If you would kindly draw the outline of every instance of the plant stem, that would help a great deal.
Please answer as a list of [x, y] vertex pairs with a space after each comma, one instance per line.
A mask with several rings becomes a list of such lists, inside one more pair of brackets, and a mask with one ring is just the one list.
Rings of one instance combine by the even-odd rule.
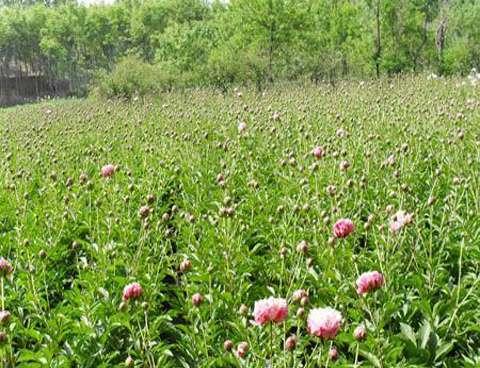
[[0, 277], [0, 281], [1, 297], [1, 309], [3, 312], [4, 308], [4, 282], [3, 277]]
[[[331, 351], [329, 351], [327, 355], [326, 363], [325, 364], [325, 368], [328, 368], [329, 363], [330, 359], [330, 352]], [[333, 341], [331, 341], [330, 345], [330, 349], [331, 350], [333, 345]]]
[[270, 368], [273, 368], [273, 324], [274, 323], [270, 322], [270, 357], [269, 355], [270, 363]]
[[[287, 353], [285, 343], [283, 345], [284, 366], [284, 368], [287, 368]], [[284, 320], [283, 325], [283, 337], [285, 341], [286, 335], [286, 325]]]
[[321, 364], [322, 355], [323, 347], [323, 340], [321, 343], [316, 346], [315, 350], [317, 349], [318, 345], [320, 345], [320, 349], [319, 354], [317, 361], [317, 364], [320, 368]]

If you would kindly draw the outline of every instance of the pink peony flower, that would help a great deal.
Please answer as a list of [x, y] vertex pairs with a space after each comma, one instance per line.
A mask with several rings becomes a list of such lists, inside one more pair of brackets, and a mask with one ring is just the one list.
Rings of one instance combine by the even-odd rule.
[[358, 278], [356, 282], [357, 288], [357, 292], [359, 295], [363, 295], [369, 292], [376, 290], [384, 285], [384, 278], [382, 274], [377, 271], [372, 271], [364, 273]]
[[326, 308], [320, 308], [312, 309], [309, 313], [307, 320], [307, 327], [309, 333], [325, 340], [334, 339], [338, 333], [341, 327], [342, 321], [342, 316], [340, 312], [334, 309], [328, 307]]
[[127, 301], [131, 299], [136, 299], [140, 298], [143, 293], [143, 290], [140, 284], [136, 282], [135, 282], [125, 286], [123, 290], [123, 295], [122, 297], [124, 301]]
[[279, 323], [285, 320], [288, 314], [288, 308], [287, 303], [285, 299], [279, 298], [270, 297], [270, 298], [257, 301], [255, 303], [253, 315], [255, 320], [255, 324], [259, 325], [263, 325], [269, 322]]
[[13, 267], [11, 265], [7, 260], [2, 257], [1, 259], [0, 257], [0, 277], [6, 277], [10, 276], [13, 271]]
[[399, 231], [405, 226], [409, 224], [413, 221], [413, 214], [400, 210], [393, 216], [392, 217], [389, 225], [390, 229], [393, 233], [397, 233]]
[[107, 178], [112, 177], [116, 170], [116, 168], [115, 166], [111, 164], [107, 164], [101, 168], [101, 176], [105, 178]]
[[317, 159], [318, 159], [322, 158], [325, 154], [325, 152], [323, 148], [319, 146], [316, 146], [312, 151], [313, 156]]
[[355, 227], [353, 223], [350, 219], [344, 218], [346, 219], [341, 219], [336, 222], [333, 227], [333, 233], [336, 238], [344, 238], [346, 237], [354, 231]]

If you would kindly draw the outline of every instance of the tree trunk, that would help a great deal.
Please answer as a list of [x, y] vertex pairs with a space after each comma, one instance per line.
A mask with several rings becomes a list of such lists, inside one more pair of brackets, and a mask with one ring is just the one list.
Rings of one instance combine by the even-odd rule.
[[375, 62], [376, 74], [377, 79], [380, 75], [380, 66], [381, 46], [381, 42], [380, 21], [380, 0], [376, 0], [376, 15], [375, 13], [376, 20], [376, 38], [375, 42], [376, 46], [374, 58]]

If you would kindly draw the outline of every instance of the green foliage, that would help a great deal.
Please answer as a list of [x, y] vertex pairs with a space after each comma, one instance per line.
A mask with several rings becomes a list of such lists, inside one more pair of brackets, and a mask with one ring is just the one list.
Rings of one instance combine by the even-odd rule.
[[227, 92], [228, 88], [233, 85], [248, 84], [253, 84], [259, 92], [263, 89], [267, 79], [268, 71], [268, 61], [252, 52], [237, 50], [222, 50], [216, 49], [210, 56], [204, 73], [207, 77], [206, 83], [214, 86], [220, 88], [223, 92]]
[[150, 93], [154, 93], [159, 91], [163, 88], [169, 88], [171, 84], [171, 77], [168, 73], [163, 73], [159, 67], [151, 65], [134, 56], [129, 56], [120, 60], [110, 73], [102, 72], [97, 76], [95, 85], [93, 87], [94, 93], [100, 96], [109, 98], [116, 97], [131, 98], [135, 96], [143, 96]]
[[[231, 84], [253, 83], [261, 90], [267, 83], [308, 78], [316, 81], [327, 80], [333, 83], [339, 79], [435, 70], [441, 74], [467, 74], [473, 67], [480, 68], [480, 4], [473, 0], [454, 0], [446, 2], [439, 0], [365, 0], [359, 1], [337, 0], [232, 0], [227, 2], [196, 0], [121, 0], [109, 6], [82, 6], [70, 1], [39, 3], [8, 4], [0, 8], [0, 75], [6, 78], [31, 74], [45, 76], [49, 81], [68, 80], [74, 92], [83, 91], [90, 78], [100, 70], [111, 71], [124, 56], [134, 55], [146, 63], [161, 63], [161, 72], [171, 85], [212, 85], [224, 90]], [[445, 26], [442, 42], [437, 39], [440, 24]]]
[[456, 31], [454, 40], [449, 41], [449, 46], [446, 51], [445, 60], [445, 67], [448, 72], [466, 74], [474, 67], [480, 70], [480, 27], [478, 27], [480, 20], [480, 4], [476, 1], [466, 1], [454, 5], [453, 12], [452, 28]]
[[[135, 367], [235, 367], [264, 368], [272, 355], [272, 367], [307, 368], [325, 367], [330, 343], [338, 349], [339, 359], [328, 367], [478, 367], [480, 338], [480, 218], [477, 213], [480, 200], [478, 149], [480, 134], [480, 95], [478, 87], [462, 83], [466, 78], [427, 79], [420, 77], [393, 77], [367, 82], [338, 82], [336, 86], [288, 83], [268, 84], [261, 93], [245, 87], [222, 94], [215, 89], [184, 90], [129, 101], [96, 99], [49, 101], [0, 111], [0, 256], [11, 261], [14, 272], [5, 282], [0, 301], [12, 316], [0, 325], [7, 338], [0, 346], [0, 367], [122, 367], [130, 355]], [[331, 342], [323, 342], [307, 333], [306, 315], [312, 308], [331, 306], [343, 314], [341, 333]], [[148, 83], [157, 66], [142, 63], [137, 57], [124, 58], [112, 73], [120, 80], [118, 90], [131, 95]], [[289, 314], [284, 324], [260, 327], [250, 324], [255, 301], [272, 296], [288, 298]], [[386, 282], [384, 287], [361, 297], [356, 293], [356, 278], [369, 269], [383, 272]], [[348, 238], [332, 240], [332, 223], [347, 216], [355, 223], [355, 230]], [[140, 300], [122, 304], [122, 288], [136, 280], [145, 290]], [[243, 360], [222, 348], [226, 339], [249, 342], [250, 350]], [[388, 225], [398, 209], [414, 214], [412, 222], [394, 234]], [[308, 290], [304, 316], [297, 314], [301, 305], [291, 297], [296, 289]], [[99, 171], [107, 162], [119, 166], [111, 178], [102, 178]], [[356, 342], [352, 333], [359, 324], [367, 326], [366, 340]], [[298, 345], [291, 353], [283, 349], [286, 337], [297, 334]], [[216, 66], [238, 54], [220, 55], [210, 63]], [[201, 292], [205, 303], [193, 308], [191, 297]], [[314, 147], [323, 146], [326, 155], [318, 159], [311, 154]], [[259, 60], [240, 55], [239, 68]], [[302, 239], [309, 245], [305, 254], [296, 250]], [[187, 258], [192, 268], [182, 273], [181, 264]], [[246, 122], [247, 129], [239, 134], [238, 121]], [[247, 305], [247, 314], [239, 314], [241, 304]], [[233, 75], [251, 73], [242, 69]]]

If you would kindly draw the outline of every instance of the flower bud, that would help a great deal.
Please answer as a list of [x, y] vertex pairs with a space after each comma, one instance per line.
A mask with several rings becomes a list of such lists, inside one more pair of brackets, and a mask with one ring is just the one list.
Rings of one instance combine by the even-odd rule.
[[7, 336], [6, 332], [2, 331], [0, 331], [0, 346], [7, 341], [8, 336]]
[[13, 271], [13, 267], [11, 265], [6, 259], [2, 258], [0, 258], [0, 277], [7, 277], [11, 275]]
[[3, 311], [0, 311], [0, 325], [4, 325], [5, 324], [10, 320], [11, 316], [10, 312], [5, 310], [1, 310]]
[[237, 352], [236, 352], [238, 357], [242, 358], [246, 355], [249, 350], [249, 344], [246, 342], [240, 342], [237, 348]]
[[296, 347], [298, 339], [297, 338], [295, 335], [292, 335], [287, 338], [285, 342], [285, 350], [290, 351], [294, 350]]
[[132, 357], [130, 356], [128, 356], [125, 361], [125, 366], [128, 367], [133, 367], [134, 365], [134, 361]]
[[331, 347], [328, 354], [331, 361], [336, 361], [338, 359], [339, 355], [337, 349], [335, 347]]
[[239, 307], [239, 311], [238, 311], [240, 315], [245, 316], [247, 315], [249, 310], [248, 306], [247, 306], [244, 304], [243, 304]]
[[360, 341], [364, 340], [367, 336], [367, 332], [366, 328], [364, 324], [358, 325], [355, 329], [353, 334], [355, 339], [358, 341]]
[[192, 304], [197, 307], [201, 305], [203, 303], [204, 299], [204, 297], [199, 293], [197, 293], [192, 296]]
[[190, 260], [186, 259], [182, 261], [179, 267], [180, 272], [184, 273], [189, 271], [192, 267], [192, 264]]
[[308, 243], [304, 240], [302, 240], [297, 246], [296, 248], [297, 252], [305, 254], [308, 252], [309, 246], [308, 248]]
[[225, 351], [230, 352], [233, 348], [234, 345], [232, 341], [230, 340], [225, 340], [224, 344], [223, 344]]
[[306, 295], [302, 297], [300, 301], [300, 305], [302, 306], [306, 306], [308, 304], [309, 300], [309, 299], [308, 295]]
[[298, 318], [303, 318], [305, 314], [305, 309], [302, 307], [300, 307], [297, 311], [296, 315], [297, 315]]

